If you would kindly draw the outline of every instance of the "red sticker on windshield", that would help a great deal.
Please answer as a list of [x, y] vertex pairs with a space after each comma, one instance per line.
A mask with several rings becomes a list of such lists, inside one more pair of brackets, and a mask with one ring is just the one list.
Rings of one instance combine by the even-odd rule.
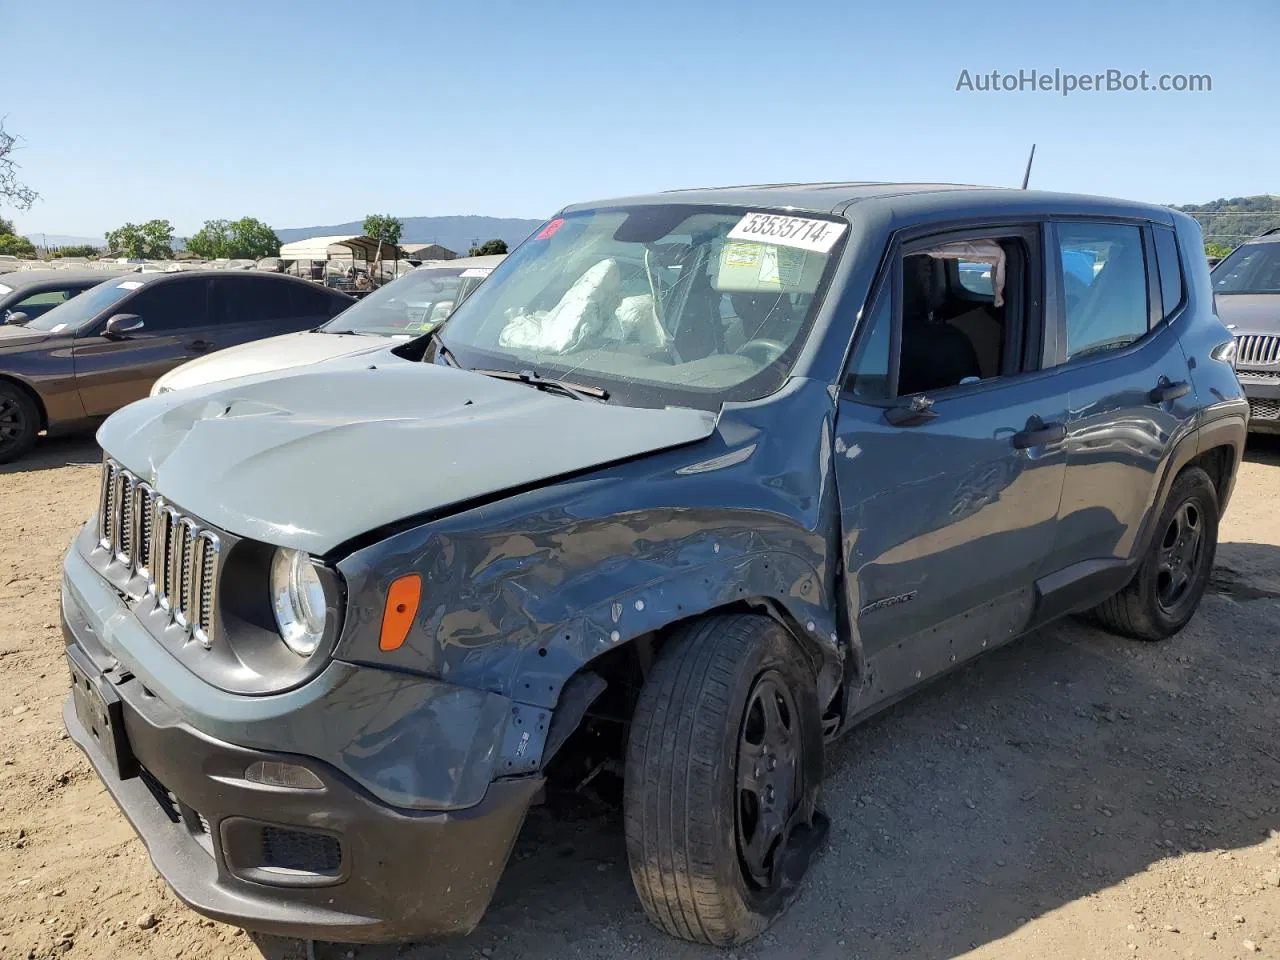
[[538, 240], [545, 240], [551, 237], [563, 226], [565, 222], [564, 218], [556, 218], [546, 224], [533, 239]]

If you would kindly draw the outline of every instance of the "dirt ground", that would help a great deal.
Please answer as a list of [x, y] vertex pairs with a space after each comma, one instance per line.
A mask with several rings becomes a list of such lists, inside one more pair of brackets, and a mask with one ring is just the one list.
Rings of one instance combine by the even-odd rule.
[[[991, 960], [1280, 956], [1280, 516], [1280, 443], [1253, 444], [1222, 530], [1217, 572], [1201, 611], [1181, 635], [1159, 646], [1120, 641], [1076, 621], [1047, 628], [948, 677], [860, 729], [834, 750], [823, 801], [833, 820], [832, 838], [792, 910], [764, 937], [733, 954], [738, 958], [944, 958], [964, 955]], [[168, 895], [139, 842], [60, 725], [60, 708], [67, 684], [57, 612], [60, 557], [97, 497], [99, 454], [90, 441], [48, 441], [26, 463], [0, 469], [0, 957], [303, 958], [307, 945], [250, 935], [200, 918]], [[310, 952], [320, 958], [707, 958], [724, 954], [670, 940], [648, 926], [630, 890], [619, 821], [611, 817], [558, 818], [534, 811], [486, 919], [466, 940], [391, 948], [314, 944]]]

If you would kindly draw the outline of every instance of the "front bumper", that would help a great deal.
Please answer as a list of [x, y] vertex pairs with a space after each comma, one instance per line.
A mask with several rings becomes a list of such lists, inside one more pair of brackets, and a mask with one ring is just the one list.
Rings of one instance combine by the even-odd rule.
[[1248, 428], [1249, 432], [1280, 434], [1280, 371], [1253, 371], [1246, 369], [1237, 369], [1237, 378], [1243, 391], [1249, 402], [1250, 414]]
[[[431, 811], [392, 805], [334, 766], [310, 755], [238, 745], [200, 731], [107, 650], [109, 634], [129, 617], [92, 618], [64, 589], [63, 628], [74, 689], [62, 711], [66, 727], [145, 844], [155, 866], [179, 898], [204, 915], [253, 930], [291, 937], [358, 942], [382, 942], [470, 932], [483, 915], [541, 779], [535, 776], [493, 781], [477, 803], [464, 809]], [[311, 772], [321, 785], [313, 789], [269, 786], [245, 779], [246, 768], [258, 762], [291, 764]], [[421, 742], [412, 737], [402, 743], [414, 752]]]

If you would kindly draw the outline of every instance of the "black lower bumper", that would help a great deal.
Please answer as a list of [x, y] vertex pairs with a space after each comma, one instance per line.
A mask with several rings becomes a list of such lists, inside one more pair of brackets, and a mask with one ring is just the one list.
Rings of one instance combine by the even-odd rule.
[[[400, 810], [379, 802], [335, 770], [307, 758], [247, 749], [209, 738], [193, 728], [133, 678], [118, 684], [103, 675], [74, 643], [67, 647], [73, 682], [79, 685], [64, 705], [64, 723], [146, 845], [154, 865], [181, 900], [208, 917], [257, 931], [300, 938], [360, 942], [382, 942], [470, 932], [484, 913], [540, 780], [535, 778], [493, 782], [480, 805], [461, 811], [434, 813]], [[246, 768], [258, 762], [292, 764], [313, 774], [321, 786], [308, 788], [269, 786], [245, 779]]]
[[1271, 377], [1264, 381], [1256, 378], [1251, 378], [1248, 371], [1239, 371], [1239, 381], [1249, 403], [1250, 415], [1248, 426], [1249, 432], [1280, 434], [1280, 378]]

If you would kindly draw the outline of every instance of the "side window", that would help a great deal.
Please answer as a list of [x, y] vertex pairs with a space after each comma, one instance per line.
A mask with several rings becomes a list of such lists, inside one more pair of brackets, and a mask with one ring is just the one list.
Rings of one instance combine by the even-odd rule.
[[[1094, 223], [1066, 223], [1058, 225], [1068, 359], [1125, 347], [1144, 336], [1150, 325], [1146, 266], [1141, 229], [1131, 225]], [[1093, 277], [1087, 284], [1085, 268], [1091, 261]]]
[[143, 319], [145, 333], [160, 333], [202, 326], [208, 324], [207, 282], [202, 277], [183, 280], [164, 280], [149, 286], [121, 305], [116, 312], [137, 314]]
[[214, 282], [220, 309], [220, 322], [230, 324], [257, 323], [286, 318], [290, 315], [291, 307], [288, 292], [284, 285], [251, 277], [217, 277]]
[[1175, 235], [1173, 229], [1157, 226], [1154, 231], [1156, 254], [1158, 262], [1162, 305], [1162, 315], [1167, 318], [1181, 306], [1183, 295], [1183, 279]]
[[292, 302], [292, 317], [313, 317], [319, 320], [337, 315], [349, 305], [346, 301], [318, 287], [313, 289], [299, 284], [289, 284], [289, 291]]
[[861, 399], [878, 400], [889, 398], [889, 373], [892, 319], [892, 298], [887, 289], [882, 289], [871, 312], [863, 318], [859, 339], [846, 380], [846, 390]]
[[10, 307], [9, 311], [14, 313], [21, 312], [26, 314], [29, 320], [40, 316], [69, 299], [78, 291], [54, 290], [37, 293], [29, 296]]
[[982, 263], [963, 260], [958, 260], [957, 265], [958, 279], [961, 286], [970, 292], [987, 297], [992, 296], [993, 292], [991, 265]]

